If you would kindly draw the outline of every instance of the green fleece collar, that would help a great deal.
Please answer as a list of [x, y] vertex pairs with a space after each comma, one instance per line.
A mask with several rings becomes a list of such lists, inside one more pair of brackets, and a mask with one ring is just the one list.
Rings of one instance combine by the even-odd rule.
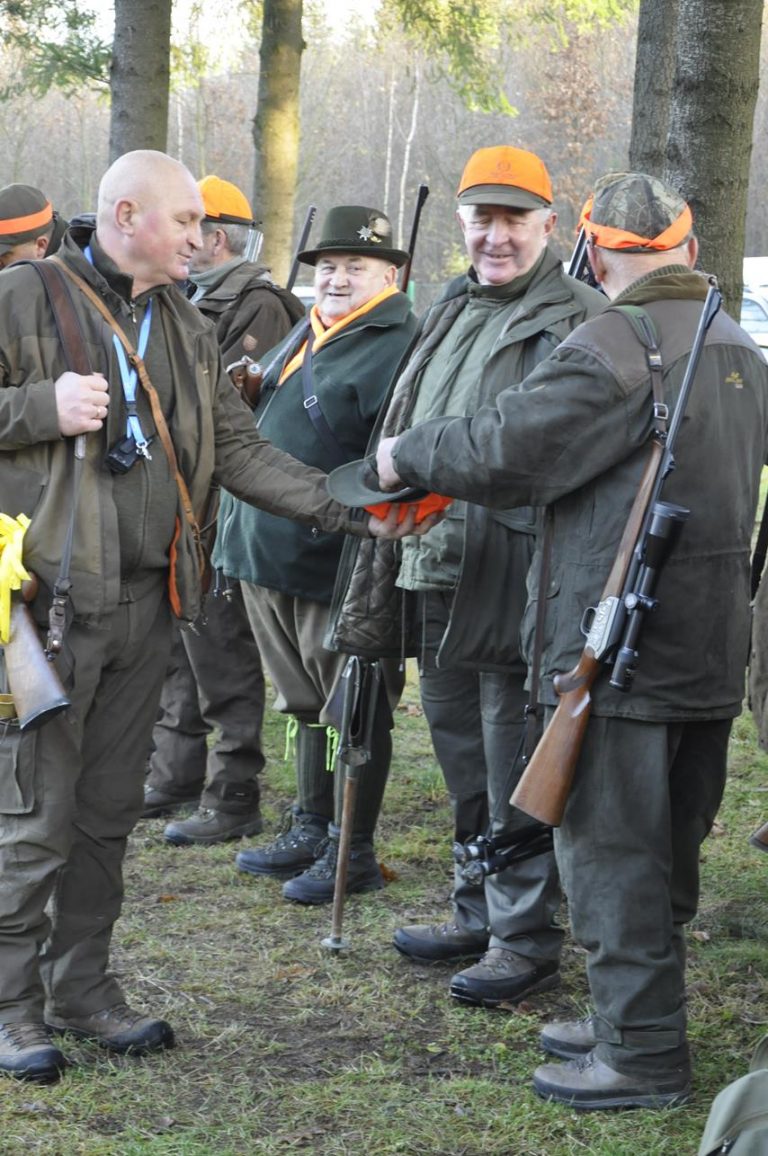
[[636, 280], [614, 299], [610, 304], [634, 304], [639, 305], [658, 300], [704, 300], [708, 290], [708, 282], [705, 275], [692, 271], [685, 265], [669, 265], [653, 271]]

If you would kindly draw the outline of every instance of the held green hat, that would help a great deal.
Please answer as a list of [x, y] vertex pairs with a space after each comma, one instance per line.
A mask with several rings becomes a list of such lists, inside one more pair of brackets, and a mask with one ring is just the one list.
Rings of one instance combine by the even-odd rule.
[[374, 208], [347, 205], [334, 207], [329, 211], [323, 224], [321, 235], [314, 248], [299, 252], [298, 259], [305, 264], [315, 265], [321, 253], [330, 251], [359, 254], [376, 257], [399, 267], [405, 264], [409, 257], [408, 252], [392, 247], [392, 228], [389, 220], [383, 212]]
[[5, 252], [23, 243], [34, 240], [50, 228], [53, 218], [53, 210], [51, 204], [40, 190], [34, 187], [22, 184], [10, 184], [0, 190], [0, 253]]

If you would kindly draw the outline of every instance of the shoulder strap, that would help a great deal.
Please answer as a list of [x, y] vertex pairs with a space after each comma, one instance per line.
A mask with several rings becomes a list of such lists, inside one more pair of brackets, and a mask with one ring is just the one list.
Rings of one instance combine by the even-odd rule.
[[[81, 325], [66, 283], [58, 270], [51, 265], [53, 257], [47, 262], [43, 260], [29, 262], [41, 278], [56, 325], [67, 368], [77, 374], [90, 375], [93, 371], [87, 352]], [[72, 497], [69, 521], [61, 558], [59, 572], [53, 587], [53, 597], [49, 613], [49, 627], [45, 650], [48, 657], [53, 658], [61, 651], [66, 626], [67, 610], [72, 583], [70, 576], [77, 502], [83, 472], [85, 453], [85, 434], [73, 438], [74, 463], [72, 477]]]
[[526, 726], [524, 761], [529, 762], [537, 744], [540, 732], [539, 713], [539, 695], [541, 680], [541, 664], [543, 648], [547, 598], [547, 594], [550, 578], [553, 534], [554, 530], [552, 505], [544, 509], [544, 522], [541, 540], [540, 566], [537, 593], [537, 603], [533, 642], [533, 649], [529, 681], [529, 699], [525, 710]]
[[669, 416], [669, 409], [664, 399], [663, 386], [663, 367], [657, 331], [653, 321], [646, 311], [639, 307], [629, 304], [611, 305], [609, 311], [615, 311], [623, 315], [632, 327], [636, 335], [646, 351], [646, 358], [650, 374], [653, 399], [654, 425], [653, 435], [662, 439], [666, 438]]
[[148, 397], [154, 422], [176, 481], [185, 518], [193, 535], [201, 574], [206, 566], [201, 542], [200, 531], [194, 512], [188, 488], [180, 470], [172, 441], [156, 390], [152, 384], [144, 363], [121, 327], [101, 299], [88, 283], [54, 255], [46, 260], [53, 262], [79, 289], [114, 331], [125, 350], [130, 364], [136, 369], [141, 385]]
[[314, 333], [310, 324], [307, 334], [306, 347], [301, 369], [303, 397], [304, 396], [303, 406], [314, 427], [317, 434], [327, 450], [336, 466], [344, 465], [350, 460], [340, 444], [324, 415], [314, 389], [312, 359], [312, 354], [314, 339]]

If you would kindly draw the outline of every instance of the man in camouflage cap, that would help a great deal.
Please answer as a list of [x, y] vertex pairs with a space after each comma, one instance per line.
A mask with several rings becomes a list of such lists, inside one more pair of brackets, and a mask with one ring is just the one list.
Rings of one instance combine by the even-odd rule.
[[51, 236], [54, 230], [54, 212], [51, 204], [40, 190], [32, 186], [17, 183], [8, 185], [0, 190], [0, 270], [20, 260], [43, 258], [46, 254]]
[[[580, 1021], [551, 1024], [541, 1033], [543, 1047], [567, 1062], [544, 1064], [533, 1075], [538, 1094], [583, 1109], [665, 1106], [686, 1099], [690, 1078], [684, 985], [685, 926], [697, 912], [699, 846], [711, 827], [723, 793], [730, 726], [741, 709], [750, 624], [749, 556], [760, 475], [768, 444], [768, 368], [757, 345], [721, 309], [709, 330], [663, 497], [692, 509], [656, 590], [658, 605], [646, 623], [631, 694], [617, 692], [603, 675], [592, 686], [592, 711], [562, 824], [556, 831], [556, 850], [575, 937], [586, 949], [593, 1014]], [[693, 271], [698, 251], [689, 208], [675, 192], [643, 173], [617, 173], [600, 180], [584, 218], [592, 270], [614, 306], [576, 329], [517, 389], [507, 389], [474, 417], [434, 420], [379, 445], [379, 476], [386, 487], [410, 484], [492, 506], [550, 505], [553, 529], [541, 654], [542, 697], [550, 712], [558, 700], [553, 678], [574, 668], [585, 644], [579, 628], [585, 609], [598, 604], [646, 464], [656, 424], [647, 347], [623, 306], [636, 306], [649, 318], [661, 355], [664, 399], [674, 407], [700, 317], [708, 280]], [[533, 578], [524, 641], [530, 656], [539, 583]]]

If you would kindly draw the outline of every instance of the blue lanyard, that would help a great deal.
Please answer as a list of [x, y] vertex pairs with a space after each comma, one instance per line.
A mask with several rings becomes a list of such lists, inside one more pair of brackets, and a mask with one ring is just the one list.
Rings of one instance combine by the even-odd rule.
[[[126, 434], [134, 439], [137, 454], [150, 460], [149, 443], [143, 433], [137, 411], [136, 396], [138, 377], [136, 370], [128, 364], [124, 348], [117, 335], [113, 334], [113, 342], [120, 372], [127, 414], [126, 427]], [[151, 297], [147, 303], [145, 313], [140, 327], [137, 351], [139, 357], [143, 360], [147, 345], [151, 326], [152, 306]], [[89, 244], [83, 252], [92, 265], [94, 258]]]

